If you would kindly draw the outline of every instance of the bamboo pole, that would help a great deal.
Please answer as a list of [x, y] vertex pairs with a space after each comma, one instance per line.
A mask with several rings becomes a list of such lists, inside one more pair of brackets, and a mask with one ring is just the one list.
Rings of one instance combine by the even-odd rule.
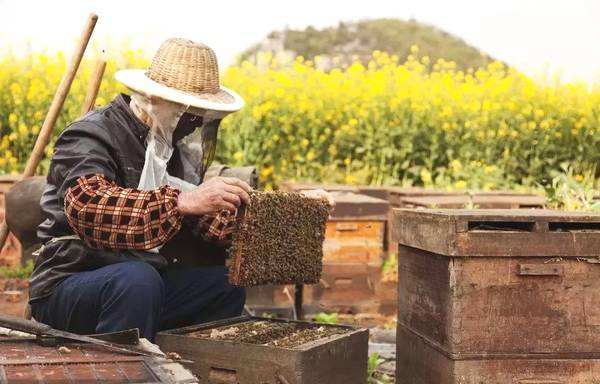
[[82, 116], [86, 114], [92, 110], [95, 104], [95, 102], [102, 80], [106, 66], [106, 61], [103, 59], [99, 59], [96, 63], [92, 77], [89, 82], [87, 91], [86, 95], [80, 114]]
[[[70, 89], [95, 26], [98, 19], [97, 14], [90, 14], [70, 62], [68, 68], [59, 85], [46, 116], [39, 134], [36, 140], [34, 147], [26, 165], [22, 178], [30, 177], [34, 175], [37, 168], [44, 155], [45, 149], [51, 138], [54, 126], [58, 118]], [[9, 232], [5, 218], [0, 225], [0, 251], [4, 246]]]

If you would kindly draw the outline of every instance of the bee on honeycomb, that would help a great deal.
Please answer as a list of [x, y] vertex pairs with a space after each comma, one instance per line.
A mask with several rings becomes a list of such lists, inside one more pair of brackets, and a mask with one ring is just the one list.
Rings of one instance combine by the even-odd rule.
[[307, 197], [299, 193], [274, 191], [276, 192], [253, 192], [250, 197], [250, 202], [240, 211], [232, 239], [229, 282], [239, 286], [252, 286], [270, 284], [316, 284], [321, 278], [323, 252], [322, 247], [327, 219], [329, 215], [329, 206], [325, 201]]

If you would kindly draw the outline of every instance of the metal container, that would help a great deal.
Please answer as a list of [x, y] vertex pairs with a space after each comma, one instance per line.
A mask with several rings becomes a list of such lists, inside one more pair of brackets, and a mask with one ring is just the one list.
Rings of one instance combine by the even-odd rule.
[[594, 214], [541, 210], [402, 210], [394, 210], [393, 238], [399, 243], [399, 286], [397, 352], [397, 376], [401, 383], [430, 383], [443, 384], [476, 383], [502, 384], [507, 383], [591, 383], [600, 376], [600, 252], [600, 214]]
[[[196, 362], [189, 367], [202, 383], [213, 384], [231, 383], [244, 384], [353, 384], [364, 384], [366, 380], [367, 368], [368, 330], [346, 326], [319, 324], [252, 317], [241, 317], [161, 332], [157, 336], [157, 343], [162, 349], [177, 352], [184, 358], [192, 359]], [[346, 332], [290, 348], [197, 337], [191, 335], [197, 332], [210, 330], [218, 332], [225, 327], [240, 325], [254, 321], [264, 321], [282, 324], [288, 323], [301, 324], [308, 327], [339, 327]]]

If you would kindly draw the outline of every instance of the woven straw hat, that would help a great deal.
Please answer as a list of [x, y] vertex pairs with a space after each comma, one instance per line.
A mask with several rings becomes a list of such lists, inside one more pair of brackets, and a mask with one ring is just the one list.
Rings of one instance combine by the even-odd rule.
[[243, 107], [244, 101], [237, 93], [220, 85], [217, 61], [214, 51], [207, 46], [185, 39], [173, 38], [165, 41], [160, 47], [154, 57], [148, 70], [136, 69], [121, 70], [115, 74], [115, 78], [133, 91], [149, 96], [154, 96], [191, 107], [228, 112], [237, 111]]

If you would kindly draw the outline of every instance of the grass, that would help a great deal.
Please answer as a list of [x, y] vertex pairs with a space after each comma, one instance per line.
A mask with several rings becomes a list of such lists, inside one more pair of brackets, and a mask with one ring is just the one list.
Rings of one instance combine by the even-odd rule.
[[388, 375], [384, 374], [380, 374], [377, 370], [378, 366], [384, 362], [384, 358], [383, 360], [378, 353], [372, 353], [368, 359], [368, 375], [367, 384], [392, 384], [392, 379]]
[[23, 266], [12, 267], [0, 266], [0, 277], [5, 278], [17, 278], [24, 279], [29, 278], [33, 270], [34, 265], [32, 260], [30, 260]]
[[331, 324], [338, 324], [338, 314], [336, 313], [325, 313], [321, 312], [321, 313], [316, 314], [314, 318], [314, 321], [318, 323]]

